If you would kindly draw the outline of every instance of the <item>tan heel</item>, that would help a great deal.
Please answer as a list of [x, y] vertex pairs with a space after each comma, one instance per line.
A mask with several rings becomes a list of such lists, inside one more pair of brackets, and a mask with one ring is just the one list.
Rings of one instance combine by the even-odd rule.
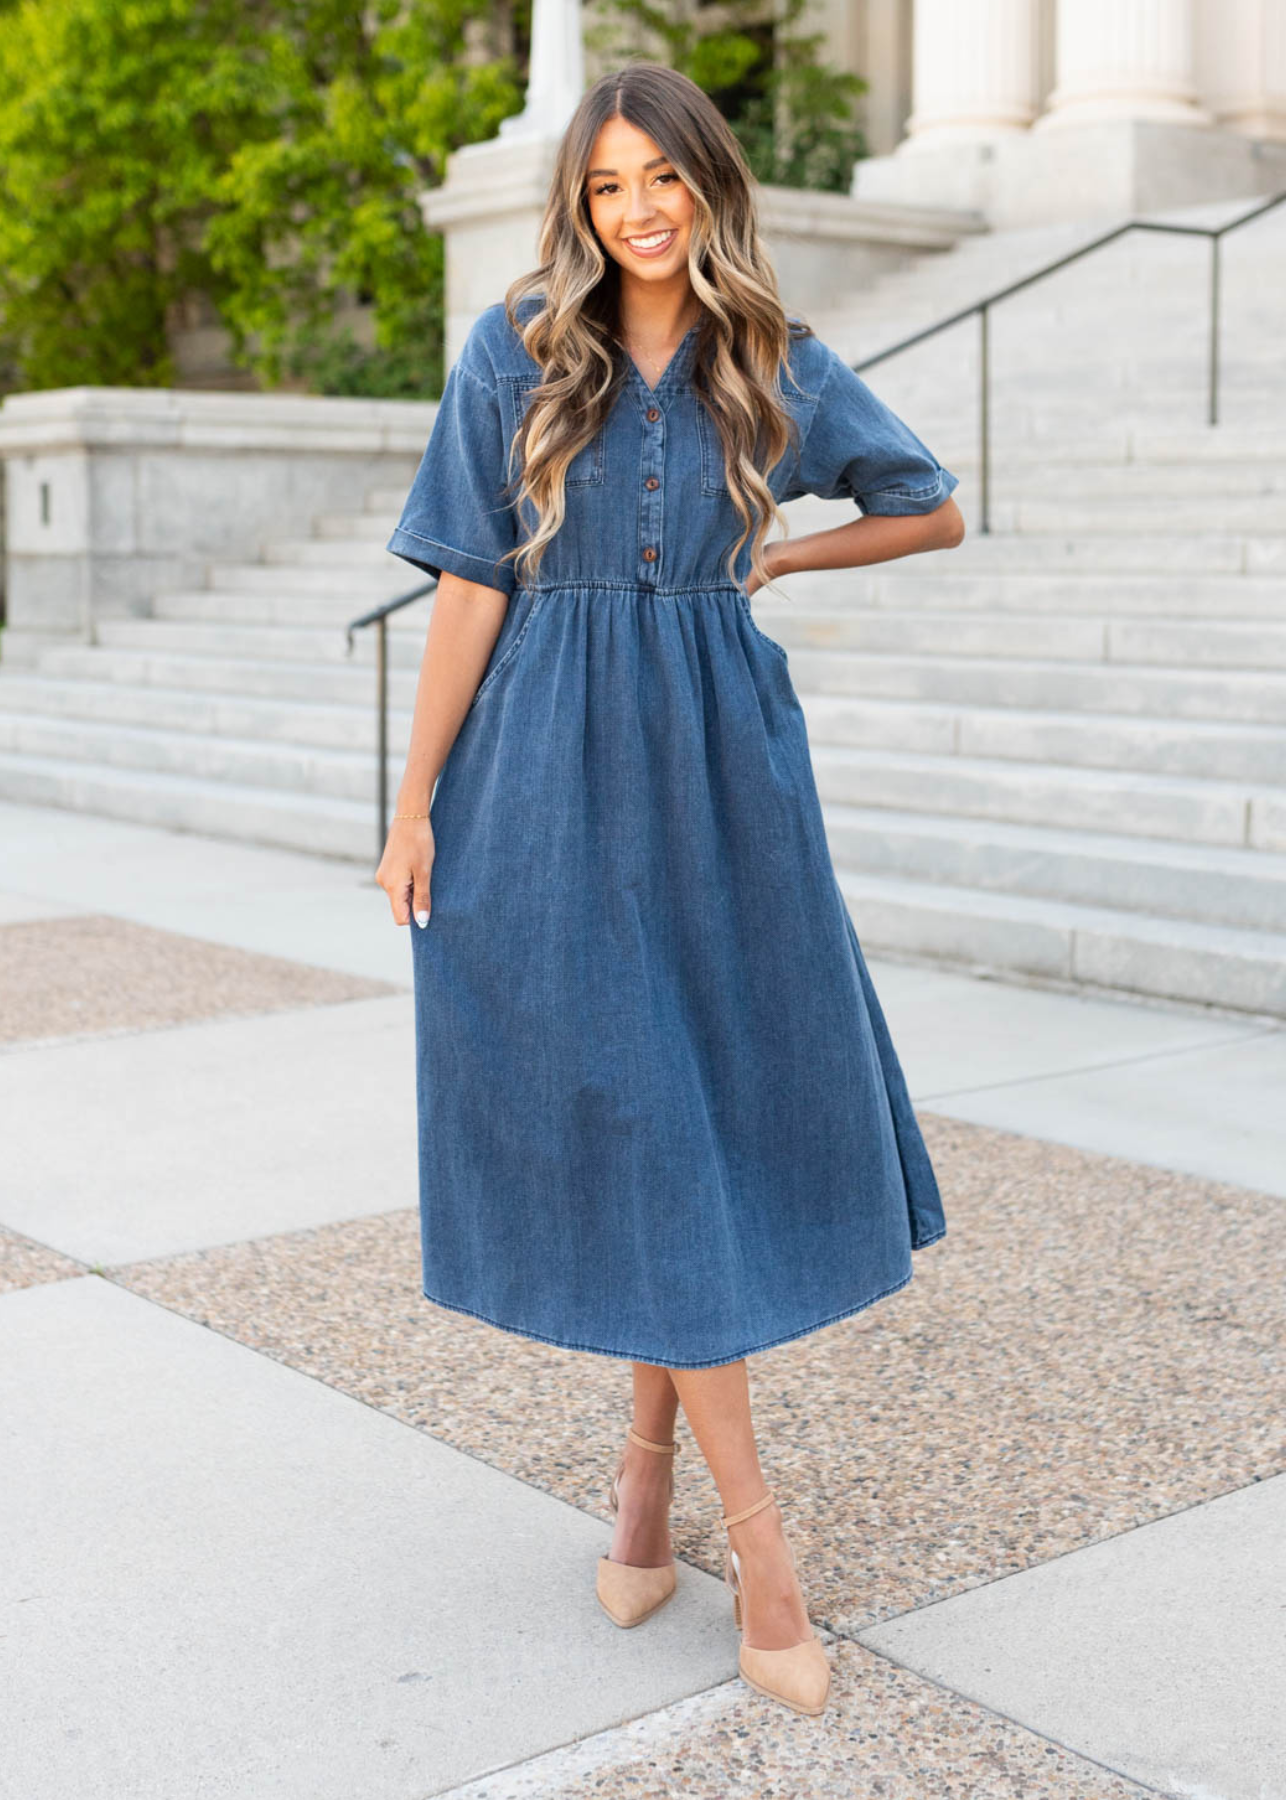
[[[620, 1563], [607, 1556], [599, 1556], [596, 1589], [598, 1601], [610, 1619], [624, 1629], [642, 1623], [671, 1598], [677, 1586], [677, 1565], [673, 1559], [663, 1565], [648, 1567]], [[627, 1431], [627, 1438], [638, 1446], [673, 1457], [680, 1449], [679, 1443], [661, 1444], [644, 1438], [630, 1426]], [[608, 1501], [614, 1514], [619, 1510], [618, 1483], [624, 1464], [623, 1452], [611, 1482]], [[674, 1492], [673, 1468], [671, 1468], [670, 1493]]]
[[[739, 1651], [739, 1670], [743, 1679], [759, 1693], [779, 1701], [795, 1711], [813, 1716], [823, 1713], [829, 1695], [831, 1672], [824, 1648], [815, 1633], [799, 1644], [779, 1649], [762, 1649], [742, 1644]], [[725, 1578], [733, 1594], [734, 1622], [740, 1630], [743, 1623], [742, 1570], [738, 1555], [729, 1542], [725, 1556]], [[739, 1513], [721, 1518], [725, 1529], [749, 1517], [775, 1502], [771, 1489], [760, 1500]], [[793, 1547], [786, 1541], [792, 1567], [796, 1567]]]

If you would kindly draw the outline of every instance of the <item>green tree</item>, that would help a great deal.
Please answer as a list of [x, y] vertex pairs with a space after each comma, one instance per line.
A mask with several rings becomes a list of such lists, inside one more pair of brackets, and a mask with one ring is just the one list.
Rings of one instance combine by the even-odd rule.
[[[438, 181], [450, 150], [494, 131], [522, 101], [515, 59], [487, 52], [522, 26], [524, 10], [497, 0], [282, 0], [0, 0], [0, 342], [26, 387], [97, 383], [171, 385], [175, 377], [168, 332], [187, 299], [206, 295], [231, 332], [234, 358], [270, 386], [292, 372], [349, 392], [436, 393], [441, 375], [441, 242], [423, 226], [415, 196]], [[365, 351], [333, 323], [337, 306], [358, 296], [373, 305], [375, 349]]]
[[586, 33], [599, 55], [622, 61], [644, 55], [686, 72], [716, 103], [730, 123], [757, 180], [846, 193], [850, 188], [853, 162], [868, 152], [864, 137], [854, 120], [855, 103], [870, 85], [860, 76], [828, 68], [822, 59], [826, 35], [794, 31], [807, 0], [785, 0], [772, 26], [764, 23], [762, 0], [727, 0], [721, 26], [707, 29], [691, 16], [675, 17], [675, 8], [649, 0], [603, 0], [611, 14]]
[[[226, 286], [222, 311], [240, 355], [254, 341], [254, 366], [265, 379], [302, 374], [319, 391], [411, 396], [440, 392], [443, 347], [441, 236], [423, 226], [418, 193], [441, 183], [447, 156], [460, 145], [494, 136], [502, 119], [522, 106], [521, 74], [512, 53], [465, 59], [470, 38], [495, 51], [504, 37], [506, 9], [489, 0], [380, 0], [363, 14], [347, 0], [296, 0], [282, 9], [288, 22], [264, 37], [282, 110], [278, 130], [236, 150], [215, 185], [218, 207], [204, 238], [215, 270]], [[356, 298], [371, 302], [375, 348], [367, 350], [333, 318], [337, 301]]]

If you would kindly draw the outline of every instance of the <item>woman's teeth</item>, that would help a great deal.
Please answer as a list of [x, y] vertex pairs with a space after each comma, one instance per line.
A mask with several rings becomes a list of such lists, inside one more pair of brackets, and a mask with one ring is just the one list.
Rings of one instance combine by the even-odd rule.
[[675, 235], [674, 229], [655, 233], [642, 237], [626, 238], [626, 242], [633, 249], [640, 252], [647, 253], [666, 245]]

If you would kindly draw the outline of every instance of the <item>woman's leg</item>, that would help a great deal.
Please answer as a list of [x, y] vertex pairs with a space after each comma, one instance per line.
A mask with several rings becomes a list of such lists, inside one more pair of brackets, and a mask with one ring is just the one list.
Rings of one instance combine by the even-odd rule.
[[[736, 1514], [762, 1497], [769, 1486], [760, 1464], [751, 1415], [747, 1365], [744, 1360], [711, 1368], [668, 1371], [688, 1421], [717, 1486], [725, 1514]], [[726, 1530], [727, 1539], [736, 1551], [742, 1572], [743, 1641], [749, 1648], [776, 1649], [801, 1643], [813, 1633], [785, 1539], [780, 1510], [774, 1503]]]
[[[636, 1446], [627, 1439], [623, 1447], [624, 1460], [618, 1485], [618, 1514], [608, 1555], [612, 1560], [647, 1567], [660, 1566], [672, 1559], [668, 1519], [673, 1457]], [[672, 1442], [679, 1399], [668, 1369], [659, 1366], [633, 1363], [633, 1429], [656, 1444]]]

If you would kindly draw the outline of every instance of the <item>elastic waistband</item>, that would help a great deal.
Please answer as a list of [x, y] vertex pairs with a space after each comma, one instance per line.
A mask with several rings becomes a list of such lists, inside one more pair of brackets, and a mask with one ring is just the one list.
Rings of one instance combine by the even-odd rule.
[[741, 584], [727, 580], [681, 584], [672, 586], [649, 583], [594, 579], [523, 583], [518, 590], [532, 593], [550, 593], [607, 592], [669, 597], [674, 597], [702, 593], [742, 593], [744, 589]]

